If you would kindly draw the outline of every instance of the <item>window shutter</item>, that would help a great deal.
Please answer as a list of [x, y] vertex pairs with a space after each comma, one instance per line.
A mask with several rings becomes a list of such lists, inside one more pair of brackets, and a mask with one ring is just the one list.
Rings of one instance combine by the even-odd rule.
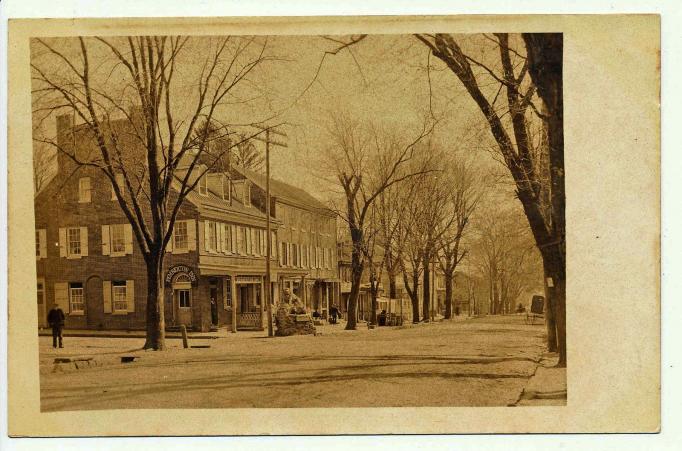
[[196, 224], [194, 219], [186, 220], [187, 225], [187, 229], [188, 251], [196, 251]]
[[237, 251], [237, 237], [236, 239], [237, 233], [237, 229], [235, 225], [231, 225], [230, 227], [231, 239], [231, 249], [232, 253], [236, 253]]
[[131, 224], [125, 224], [124, 227], [125, 249], [125, 254], [132, 254], [133, 252], [133, 243], [132, 228]]
[[210, 242], [209, 238], [210, 236], [209, 231], [209, 227], [210, 221], [204, 221], [204, 235], [203, 239], [204, 243], [204, 250], [209, 252], [210, 248]]
[[112, 290], [111, 281], [106, 281], [106, 279], [103, 283], [103, 309], [104, 313], [112, 313]]
[[243, 228], [244, 232], [245, 246], [246, 255], [250, 255], [252, 254], [251, 245], [251, 239], [250, 228], [246, 227]]
[[223, 235], [222, 231], [223, 229], [223, 224], [221, 223], [216, 223], [215, 234], [216, 232], [216, 252], [221, 253], [222, 253], [222, 239]]
[[88, 228], [86, 227], [80, 227], [80, 231], [81, 251], [81, 256], [88, 256]]
[[66, 230], [65, 228], [59, 228], [59, 249], [60, 257], [67, 257]]
[[204, 248], [204, 242], [205, 238], [204, 233], [205, 229], [204, 228], [204, 221], [198, 221], [198, 250], [203, 252]]
[[46, 233], [46, 229], [40, 229], [38, 234], [40, 242], [39, 245], [40, 258], [47, 258], [47, 246]]
[[[174, 246], [174, 231], [171, 235], [166, 247], [166, 252], [173, 252]], [[170, 227], [170, 221], [167, 221], [166, 226], [166, 230], [167, 232]]]
[[134, 284], [134, 280], [126, 280], [126, 290], [127, 312], [135, 312], [135, 305]]
[[69, 305], [68, 298], [68, 283], [64, 282], [55, 282], [54, 287], [55, 296], [54, 297], [54, 304], [60, 306], [64, 312], [68, 312]]
[[101, 226], [102, 234], [102, 255], [106, 256], [111, 254], [110, 253], [110, 226], [108, 225], [103, 225]]

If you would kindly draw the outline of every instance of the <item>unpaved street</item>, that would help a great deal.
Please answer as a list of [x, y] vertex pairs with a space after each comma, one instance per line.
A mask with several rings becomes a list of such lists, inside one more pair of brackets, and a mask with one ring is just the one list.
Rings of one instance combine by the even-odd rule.
[[[534, 373], [543, 350], [544, 327], [540, 325], [529, 326], [518, 316], [480, 318], [390, 329], [348, 331], [326, 327], [323, 335], [280, 338], [267, 338], [261, 334], [238, 334], [215, 340], [195, 340], [193, 344], [211, 344], [209, 349], [182, 349], [180, 340], [169, 340], [169, 350], [163, 353], [136, 351], [140, 358], [133, 363], [108, 365], [65, 372], [50, 372], [54, 356], [49, 337], [41, 337], [41, 391], [42, 409], [46, 411], [92, 409], [149, 408], [307, 407], [398, 406], [504, 406], [515, 403], [528, 379]], [[65, 353], [72, 349], [89, 349], [95, 358], [118, 357], [117, 352], [141, 347], [143, 339], [85, 338], [67, 338]]]

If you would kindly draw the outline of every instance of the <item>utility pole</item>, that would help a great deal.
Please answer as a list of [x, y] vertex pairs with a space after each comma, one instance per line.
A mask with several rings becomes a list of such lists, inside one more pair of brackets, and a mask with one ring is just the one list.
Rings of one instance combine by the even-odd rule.
[[271, 292], [271, 250], [272, 246], [271, 231], [271, 210], [270, 187], [270, 145], [284, 147], [288, 147], [286, 143], [271, 141], [270, 137], [271, 133], [283, 137], [288, 137], [285, 133], [274, 130], [270, 127], [256, 126], [265, 131], [265, 139], [256, 136], [254, 139], [265, 143], [266, 153], [265, 151], [266, 167], [266, 208], [266, 266], [265, 283], [266, 287], [264, 295], [264, 300], [266, 304], [268, 321], [268, 337], [274, 337]]

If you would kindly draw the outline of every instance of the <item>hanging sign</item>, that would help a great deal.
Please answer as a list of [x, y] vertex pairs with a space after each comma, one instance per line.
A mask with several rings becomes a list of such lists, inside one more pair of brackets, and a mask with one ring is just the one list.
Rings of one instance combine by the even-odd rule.
[[196, 274], [192, 268], [186, 265], [179, 264], [171, 267], [168, 271], [165, 278], [165, 282], [168, 284], [172, 283], [173, 279], [176, 275], [182, 274], [187, 276], [192, 284], [197, 284], [198, 278]]

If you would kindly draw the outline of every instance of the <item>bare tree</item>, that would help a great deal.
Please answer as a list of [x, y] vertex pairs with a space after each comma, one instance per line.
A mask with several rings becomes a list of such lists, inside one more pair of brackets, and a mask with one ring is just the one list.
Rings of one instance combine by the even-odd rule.
[[[557, 314], [556, 324], [548, 324], [548, 328], [556, 329], [557, 343], [553, 343], [550, 335], [549, 346], [552, 351], [558, 343], [559, 366], [566, 366], [565, 305], [565, 203], [563, 147], [562, 53], [563, 43], [561, 34], [527, 34], [522, 37], [525, 45], [513, 45], [510, 41], [520, 40], [500, 32], [493, 36], [484, 35], [498, 51], [501, 75], [483, 61], [479, 61], [464, 52], [454, 36], [446, 34], [418, 34], [414, 36], [422, 43], [454, 73], [483, 114], [508, 169], [516, 185], [516, 193], [522, 204], [537, 246], [542, 255], [545, 275], [552, 285], [550, 310]], [[549, 185], [544, 184], [534, 161], [534, 154], [528, 132], [531, 122], [540, 119], [548, 125]], [[491, 82], [499, 87], [492, 101], [486, 94], [483, 87]], [[540, 112], [533, 101], [537, 90], [545, 106], [545, 113]], [[543, 191], [550, 192], [551, 208], [545, 208]], [[502, 90], [507, 94], [500, 108], [496, 103]], [[503, 117], [508, 114], [508, 120]]]
[[33, 157], [33, 171], [34, 192], [37, 196], [41, 191], [56, 173], [56, 154], [53, 150], [37, 144], [34, 148]]
[[444, 275], [445, 289], [445, 319], [450, 319], [452, 315], [453, 288], [456, 271], [460, 263], [465, 257], [468, 251], [464, 248], [462, 240], [471, 217], [478, 203], [481, 193], [476, 184], [476, 179], [480, 174], [476, 173], [470, 165], [463, 161], [454, 161], [447, 168], [444, 177], [448, 191], [447, 208], [451, 210], [454, 216], [454, 220], [443, 224], [443, 232], [438, 241], [438, 250], [437, 255], [439, 266]]
[[68, 112], [83, 124], [71, 127], [70, 136], [41, 140], [53, 146], [77, 167], [94, 169], [111, 183], [120, 207], [129, 222], [145, 261], [147, 272], [146, 349], [164, 350], [165, 344], [163, 264], [166, 246], [171, 238], [174, 224], [183, 201], [207, 172], [221, 160], [222, 154], [210, 154], [209, 126], [196, 133], [202, 124], [210, 124], [225, 107], [240, 100], [239, 91], [255, 85], [250, 79], [264, 63], [275, 58], [266, 55], [267, 39], [255, 37], [236, 37], [206, 38], [140, 36], [118, 38], [38, 39], [33, 42], [34, 120], [41, 121], [47, 116]]
[[512, 312], [514, 304], [522, 293], [535, 289], [539, 284], [541, 271], [537, 249], [534, 244], [528, 229], [523, 223], [523, 219], [514, 210], [501, 210], [497, 207], [492, 207], [478, 215], [475, 222], [478, 239], [475, 247], [472, 251], [472, 260], [477, 267], [482, 277], [487, 281], [488, 291], [488, 313], [493, 314], [506, 314]]
[[329, 129], [329, 133], [333, 146], [329, 149], [328, 156], [331, 171], [343, 191], [343, 208], [338, 208], [337, 212], [348, 226], [352, 244], [351, 265], [352, 281], [348, 304], [348, 320], [346, 329], [354, 330], [356, 326], [356, 311], [362, 275], [365, 267], [365, 249], [367, 249], [367, 239], [366, 235], [370, 210], [377, 198], [390, 187], [423, 173], [424, 169], [409, 170], [408, 164], [413, 158], [417, 144], [430, 134], [433, 128], [426, 125], [418, 132], [416, 137], [402, 142], [394, 133], [382, 132], [376, 128], [361, 124], [345, 115], [339, 114], [333, 117]]

